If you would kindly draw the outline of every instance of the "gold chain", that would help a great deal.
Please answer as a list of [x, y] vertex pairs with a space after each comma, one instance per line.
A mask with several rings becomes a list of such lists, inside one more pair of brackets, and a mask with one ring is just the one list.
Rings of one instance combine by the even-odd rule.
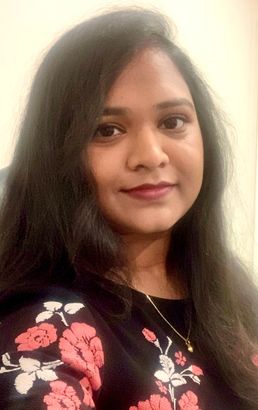
[[183, 339], [186, 345], [189, 352], [193, 353], [194, 349], [193, 350], [193, 346], [189, 339], [191, 330], [191, 317], [190, 319], [190, 323], [187, 336], [186, 338], [179, 333], [172, 325], [164, 316], [160, 311], [153, 301], [150, 296], [146, 294], [146, 296], [149, 301], [162, 318], [170, 327], [181, 339]]

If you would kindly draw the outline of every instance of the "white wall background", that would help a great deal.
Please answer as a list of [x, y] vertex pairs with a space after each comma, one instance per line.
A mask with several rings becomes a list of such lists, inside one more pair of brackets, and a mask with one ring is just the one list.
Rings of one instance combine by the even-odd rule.
[[249, 266], [255, 266], [258, 273], [258, 148], [257, 144], [258, 86], [258, 0], [166, 0], [148, 1], [140, 0], [132, 2], [124, 1], [94, 0], [94, 4], [86, 0], [0, 0], [0, 45], [1, 49], [0, 82], [0, 169], [10, 163], [18, 131], [21, 116], [29, 90], [31, 80], [43, 54], [60, 34], [68, 28], [94, 14], [101, 8], [114, 5], [138, 5], [155, 7], [166, 13], [176, 24], [178, 41], [191, 55], [216, 93], [218, 102], [226, 112], [232, 125], [228, 129], [234, 150], [235, 176], [227, 194], [228, 222], [232, 230], [231, 237], [233, 247]]

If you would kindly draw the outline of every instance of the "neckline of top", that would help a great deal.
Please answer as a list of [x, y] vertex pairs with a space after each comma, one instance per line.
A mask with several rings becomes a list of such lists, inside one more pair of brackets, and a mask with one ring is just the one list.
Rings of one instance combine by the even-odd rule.
[[[88, 282], [97, 284], [101, 286], [103, 288], [107, 290], [113, 290], [115, 289], [124, 291], [128, 290], [132, 292], [132, 296], [133, 295], [138, 298], [142, 299], [144, 298], [149, 303], [146, 296], [146, 293], [145, 293], [130, 286], [122, 283], [119, 283], [111, 279], [106, 277], [101, 277], [100, 279], [100, 276], [96, 274], [91, 272], [87, 272], [87, 274]], [[191, 300], [189, 297], [183, 298], [166, 298], [150, 294], [147, 294], [155, 301], [161, 303], [174, 303], [183, 304], [187, 303]], [[80, 284], [84, 285], [81, 283], [81, 279], [79, 279], [79, 284]]]

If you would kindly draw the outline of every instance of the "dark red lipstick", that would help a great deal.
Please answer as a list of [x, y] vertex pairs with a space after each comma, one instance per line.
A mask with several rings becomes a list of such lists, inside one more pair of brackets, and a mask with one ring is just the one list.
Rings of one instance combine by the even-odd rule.
[[161, 182], [157, 184], [152, 184], [148, 183], [132, 187], [133, 188], [122, 190], [122, 191], [131, 196], [139, 199], [152, 200], [159, 199], [163, 197], [173, 190], [172, 189], [175, 187], [175, 184], [170, 183], [166, 182]]

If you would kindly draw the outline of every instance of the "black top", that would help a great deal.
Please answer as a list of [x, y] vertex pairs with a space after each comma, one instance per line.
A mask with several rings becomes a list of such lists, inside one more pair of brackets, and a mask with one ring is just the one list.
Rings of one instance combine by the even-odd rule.
[[[0, 409], [45, 409], [49, 410], [76, 409], [159, 410], [219, 410], [244, 409], [240, 402], [216, 376], [208, 362], [203, 363], [197, 351], [190, 353], [185, 344], [171, 329], [159, 315], [143, 293], [117, 285], [113, 287], [111, 281], [104, 280], [101, 285], [93, 274], [88, 282], [78, 280], [72, 290], [55, 287], [12, 295], [5, 303], [5, 316], [1, 323], [0, 331], [0, 352], [2, 361], [0, 369]], [[187, 334], [190, 300], [171, 300], [153, 297], [153, 301], [164, 315], [183, 336]], [[124, 304], [123, 293], [131, 294], [131, 298]]]

